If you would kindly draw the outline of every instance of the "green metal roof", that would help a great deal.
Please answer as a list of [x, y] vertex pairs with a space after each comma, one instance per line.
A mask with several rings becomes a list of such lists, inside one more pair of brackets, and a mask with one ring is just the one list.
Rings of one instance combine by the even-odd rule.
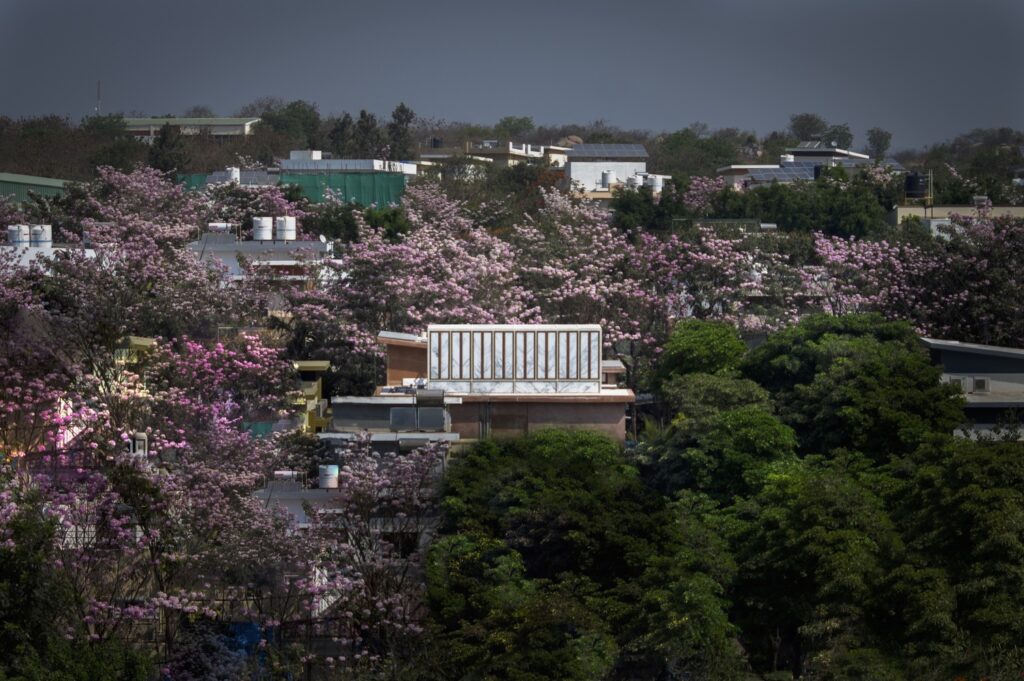
[[43, 187], [64, 188], [67, 182], [66, 180], [36, 176], [0, 172], [0, 182], [14, 183], [31, 185]]
[[205, 117], [201, 118], [181, 117], [143, 117], [141, 118], [124, 118], [126, 125], [131, 126], [161, 126], [166, 123], [174, 125], [193, 126], [230, 125], [240, 125], [260, 121], [259, 117]]
[[29, 191], [34, 192], [39, 195], [51, 197], [63, 194], [67, 181], [58, 179], [9, 173], [0, 173], [0, 196], [10, 196], [17, 202], [22, 203], [29, 201]]

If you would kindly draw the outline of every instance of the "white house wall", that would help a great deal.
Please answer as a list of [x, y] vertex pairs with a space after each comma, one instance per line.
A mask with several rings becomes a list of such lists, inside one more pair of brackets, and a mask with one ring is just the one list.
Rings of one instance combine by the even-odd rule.
[[570, 161], [567, 166], [567, 175], [573, 185], [578, 184], [585, 190], [593, 190], [601, 188], [602, 172], [609, 171], [614, 172], [618, 182], [625, 182], [626, 178], [630, 177], [638, 173], [646, 173], [646, 161]]

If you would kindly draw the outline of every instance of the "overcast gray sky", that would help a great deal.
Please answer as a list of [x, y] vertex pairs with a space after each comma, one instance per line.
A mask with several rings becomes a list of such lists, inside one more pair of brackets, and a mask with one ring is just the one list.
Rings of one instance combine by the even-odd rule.
[[363, 109], [386, 115], [401, 100], [423, 116], [491, 124], [504, 115], [529, 115], [540, 125], [601, 120], [624, 127], [671, 131], [697, 121], [764, 132], [785, 127], [791, 113], [813, 111], [834, 123], [849, 122], [861, 146], [866, 129], [877, 125], [893, 132], [895, 149], [940, 142], [975, 127], [1024, 127], [1024, 0], [681, 0], [660, 2], [587, 0], [360, 0], [179, 0], [158, 3], [145, 0], [0, 0], [0, 114], [14, 116], [56, 113], [77, 119], [93, 111], [96, 79], [102, 80], [104, 112], [176, 113], [200, 103], [223, 115], [264, 94], [316, 102], [322, 114]]

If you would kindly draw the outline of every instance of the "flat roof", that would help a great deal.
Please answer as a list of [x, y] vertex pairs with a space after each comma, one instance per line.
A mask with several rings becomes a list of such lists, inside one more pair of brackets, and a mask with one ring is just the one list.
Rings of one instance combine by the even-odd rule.
[[259, 122], [260, 117], [136, 117], [124, 119], [127, 126], [143, 126], [162, 125], [166, 123], [174, 125], [190, 125], [194, 126], [211, 125], [241, 125]]
[[326, 371], [330, 369], [330, 360], [293, 360], [292, 364], [297, 371]]
[[623, 363], [617, 359], [607, 359], [601, 361], [601, 371], [607, 373], [618, 373], [625, 372], [626, 369]]
[[420, 348], [426, 350], [427, 346], [427, 337], [397, 332], [382, 331], [378, 333], [376, 340], [379, 344], [389, 346], [396, 346]]
[[921, 337], [921, 342], [931, 349], [944, 350], [974, 354], [1020, 359], [1024, 359], [1024, 349], [962, 342], [956, 341]]

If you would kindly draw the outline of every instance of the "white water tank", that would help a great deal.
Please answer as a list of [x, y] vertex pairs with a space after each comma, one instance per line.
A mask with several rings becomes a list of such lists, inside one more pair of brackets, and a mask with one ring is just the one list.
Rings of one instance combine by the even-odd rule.
[[653, 192], [658, 193], [662, 191], [664, 181], [662, 176], [652, 174], [647, 176], [646, 181], [647, 186], [651, 188]]
[[617, 177], [615, 171], [610, 170], [602, 171], [601, 180], [601, 186], [607, 189], [614, 185], [617, 181]]
[[276, 240], [281, 241], [292, 241], [296, 239], [296, 219], [292, 216], [284, 216], [275, 218], [276, 234]]
[[782, 154], [780, 157], [780, 165], [792, 164], [795, 163], [795, 156], [791, 154]]
[[643, 176], [639, 175], [634, 175], [626, 178], [626, 184], [628, 187], [635, 188], [641, 186], [643, 182]]
[[25, 247], [29, 246], [31, 241], [31, 233], [29, 225], [9, 225], [7, 229], [7, 243], [14, 246]]
[[319, 465], [319, 473], [318, 486], [322, 489], [338, 489], [339, 466], [335, 464]]
[[269, 241], [273, 240], [273, 231], [274, 221], [272, 217], [253, 217], [253, 241]]
[[213, 222], [208, 224], [208, 231], [212, 233], [228, 233], [230, 230], [231, 224], [226, 222]]
[[50, 248], [52, 245], [52, 229], [51, 225], [37, 225], [30, 225], [30, 246], [38, 248]]
[[240, 184], [241, 179], [240, 168], [236, 167], [227, 167], [226, 169], [228, 176], [230, 182], [236, 184]]
[[299, 479], [299, 472], [294, 470], [274, 470], [273, 476], [275, 480], [290, 480], [294, 481]]

